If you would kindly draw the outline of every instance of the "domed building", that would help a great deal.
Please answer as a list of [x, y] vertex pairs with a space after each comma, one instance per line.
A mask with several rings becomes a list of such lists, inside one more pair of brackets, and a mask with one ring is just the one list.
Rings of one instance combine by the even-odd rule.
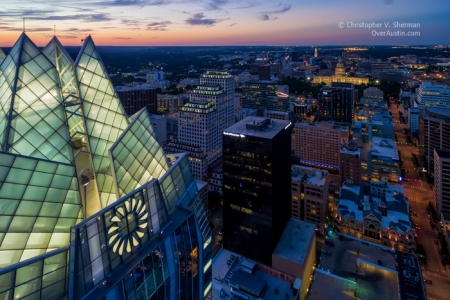
[[313, 83], [318, 84], [324, 83], [327, 85], [331, 85], [332, 82], [353, 83], [352, 84], [358, 85], [363, 84], [368, 84], [369, 82], [369, 78], [365, 77], [355, 77], [347, 76], [345, 73], [345, 67], [341, 60], [339, 60], [336, 66], [335, 70], [335, 74], [332, 76], [314, 76], [313, 81]]

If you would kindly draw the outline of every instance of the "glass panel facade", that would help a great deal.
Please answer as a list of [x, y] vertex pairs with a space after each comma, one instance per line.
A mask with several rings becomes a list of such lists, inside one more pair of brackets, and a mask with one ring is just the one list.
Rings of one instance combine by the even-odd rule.
[[87, 38], [75, 64], [55, 37], [41, 52], [24, 33], [0, 65], [0, 299], [77, 299], [81, 297], [88, 299], [200, 299], [211, 290], [211, 233], [186, 154], [165, 155], [153, 129], [147, 111], [143, 109], [129, 120], [124, 113], [91, 38]]
[[[59, 248], [68, 244], [70, 227], [82, 220], [81, 205], [81, 200], [79, 196], [77, 179], [74, 166], [28, 157], [19, 156], [11, 153], [0, 152], [0, 166], [2, 174], [0, 178], [0, 227], [0, 252], [0, 268], [4, 267], [43, 253], [51, 249]], [[67, 197], [69, 191], [73, 192], [73, 197]]]
[[13, 60], [6, 59], [7, 65], [2, 63], [1, 67], [3, 73], [11, 71], [7, 77], [15, 76], [14, 80], [7, 80], [2, 83], [9, 83], [10, 89], [17, 91], [11, 95], [7, 91], [1, 94], [2, 116], [6, 116], [5, 124], [0, 124], [0, 130], [4, 128], [2, 138], [2, 150], [23, 155], [61, 162], [70, 163], [74, 160], [70, 143], [70, 139], [66, 124], [66, 116], [62, 105], [63, 101], [59, 84], [59, 77], [55, 68], [26, 35], [22, 35], [9, 55]]
[[75, 64], [76, 76], [78, 82], [83, 111], [86, 123], [86, 128], [91, 152], [93, 160], [93, 164], [100, 196], [101, 206], [105, 207], [113, 202], [117, 200], [112, 176], [108, 151], [128, 125], [128, 120], [121, 104], [108, 77], [106, 69], [96, 49], [91, 37], [89, 36], [85, 41], [80, 53]]
[[0, 64], [3, 62], [6, 56], [1, 48], [0, 49]]
[[34, 259], [30, 260], [16, 268], [12, 267], [0, 269], [0, 299], [8, 300], [28, 298], [35, 299], [63, 299], [67, 293], [67, 274], [69, 253], [68, 251], [69, 247], [67, 246], [56, 250], [52, 251]]
[[134, 117], [132, 122], [110, 149], [111, 163], [114, 169], [115, 182], [117, 182], [117, 193], [120, 198], [138, 187], [146, 183], [153, 178], [160, 178], [169, 168], [167, 161], [162, 148], [158, 141], [157, 137], [152, 125], [148, 111], [144, 108]]

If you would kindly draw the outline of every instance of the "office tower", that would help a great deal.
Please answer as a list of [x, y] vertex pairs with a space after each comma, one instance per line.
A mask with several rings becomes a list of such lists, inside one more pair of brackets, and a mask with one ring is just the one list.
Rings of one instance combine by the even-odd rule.
[[326, 171], [298, 165], [293, 165], [291, 175], [291, 180], [292, 184], [291, 188], [292, 210], [292, 217], [310, 222], [316, 225], [316, 231], [322, 234], [324, 234], [326, 226], [326, 218], [328, 214], [329, 186], [328, 172]]
[[443, 85], [434, 85], [430, 82], [423, 82], [417, 90], [416, 89], [417, 95], [417, 101], [419, 105], [419, 109], [423, 109], [426, 107], [450, 108], [450, 87]]
[[188, 153], [189, 159], [194, 175], [197, 180], [206, 180], [207, 170], [209, 165], [222, 155], [222, 144], [221, 133], [218, 126], [218, 111], [213, 103], [221, 103], [225, 101], [226, 95], [225, 91], [219, 86], [198, 86], [191, 94], [191, 101], [182, 107], [178, 114], [178, 139], [169, 141], [166, 146], [167, 151], [173, 153]]
[[301, 122], [297, 122], [295, 125], [295, 142], [294, 149], [295, 155], [299, 158], [301, 163], [312, 167], [329, 169], [332, 170], [338, 170], [340, 163], [339, 156], [341, 148], [341, 143], [348, 141], [348, 127], [343, 126], [339, 126], [329, 122], [320, 122], [317, 124], [313, 124]]
[[211, 295], [211, 234], [186, 154], [166, 156], [153, 130], [148, 111], [144, 108], [128, 120], [91, 37], [86, 38], [76, 61], [72, 60], [55, 36], [41, 52], [24, 32], [0, 66], [0, 170], [0, 281], [0, 298], [71, 299], [121, 299], [137, 297], [162, 298], [202, 299]]
[[314, 52], [314, 57], [317, 58], [318, 56], [318, 51], [317, 47], [315, 47]]
[[146, 74], [146, 77], [147, 83], [151, 83], [155, 81], [160, 81], [164, 80], [164, 72], [162, 71], [158, 71], [154, 70], [156, 71], [152, 71]]
[[291, 122], [282, 120], [272, 120], [259, 117], [248, 117], [226, 129], [223, 134], [223, 197], [224, 201], [223, 222], [223, 235], [224, 247], [232, 251], [242, 254], [256, 260], [270, 264], [272, 253], [290, 217], [290, 176]]
[[354, 104], [357, 99], [357, 90], [353, 88], [353, 84], [333, 83], [331, 87], [325, 87], [320, 90], [318, 97], [319, 121], [326, 121], [345, 122], [350, 125], [352, 123], [354, 115]]
[[409, 206], [407, 198], [405, 197], [403, 187], [389, 184], [384, 179], [379, 182], [372, 181], [361, 186], [353, 184], [351, 180], [346, 181], [340, 190], [340, 200], [338, 205], [337, 216], [335, 220], [335, 228], [337, 232], [355, 237], [359, 239], [368, 241], [395, 250], [406, 252], [411, 252], [414, 248], [414, 239], [411, 222], [409, 216]]
[[258, 109], [258, 113], [261, 117], [265, 110], [289, 111], [289, 96], [284, 93], [278, 92], [277, 83], [272, 81], [263, 81], [249, 81], [244, 84], [242, 90], [242, 107], [247, 108]]
[[226, 128], [234, 124], [235, 122], [234, 108], [235, 88], [235, 82], [233, 77], [228, 72], [214, 71], [207, 71], [201, 75], [200, 80], [200, 85], [204, 85], [219, 86], [224, 90], [225, 94], [224, 99], [219, 102], [215, 102], [213, 103], [218, 112], [219, 126], [218, 130], [221, 132]]
[[444, 230], [450, 230], [450, 183], [448, 179], [450, 172], [450, 150], [446, 149], [434, 149], [434, 184], [435, 202], [435, 206], [437, 209], [438, 216], [441, 220], [444, 225]]
[[450, 109], [446, 109], [433, 107], [425, 107], [425, 109], [419, 111], [419, 124], [418, 128], [419, 134], [418, 138], [419, 146], [419, 152], [421, 160], [423, 160], [425, 169], [429, 172], [433, 172], [434, 166], [434, 149], [450, 149]]
[[346, 180], [350, 179], [355, 185], [359, 185], [361, 182], [361, 150], [355, 142], [350, 142], [341, 148], [340, 155], [340, 172], [341, 180], [340, 185], [347, 181]]
[[157, 114], [157, 99], [156, 90], [152, 88], [146, 87], [126, 87], [122, 86], [116, 88], [116, 92], [125, 110], [126, 114], [130, 116], [134, 114], [140, 110], [145, 107], [150, 114]]
[[259, 80], [270, 80], [270, 64], [266, 64], [268, 65], [260, 65], [258, 68], [258, 74]]

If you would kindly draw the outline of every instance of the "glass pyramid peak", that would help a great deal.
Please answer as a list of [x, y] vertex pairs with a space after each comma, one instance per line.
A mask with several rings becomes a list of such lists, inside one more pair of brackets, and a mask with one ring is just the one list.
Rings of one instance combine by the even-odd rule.
[[3, 62], [6, 57], [6, 56], [2, 49], [0, 47], [0, 64]]
[[148, 110], [142, 110], [130, 120], [126, 114], [110, 80], [107, 70], [90, 35], [85, 41], [75, 63], [55, 36], [41, 51], [23, 32], [7, 56], [1, 55], [3, 60], [0, 64], [0, 268], [4, 267], [68, 244], [70, 235], [69, 229], [84, 218], [88, 218], [123, 196], [128, 195], [154, 178], [172, 181], [172, 177], [164, 177], [170, 171], [167, 159], [150, 121]]
[[8, 101], [4, 102], [5, 96], [0, 100], [5, 114], [5, 126], [0, 127], [2, 139], [2, 150], [13, 153], [66, 163], [70, 163], [74, 160], [70, 142], [70, 138], [66, 123], [66, 119], [58, 74], [54, 66], [29, 38], [23, 33], [1, 66], [3, 72], [10, 70], [8, 77], [15, 80], [8, 80], [12, 93]]

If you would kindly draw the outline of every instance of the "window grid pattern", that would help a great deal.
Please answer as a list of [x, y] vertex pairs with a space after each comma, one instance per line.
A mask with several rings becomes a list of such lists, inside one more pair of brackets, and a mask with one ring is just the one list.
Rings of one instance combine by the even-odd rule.
[[106, 70], [95, 47], [90, 35], [85, 42], [76, 63], [76, 74], [78, 82], [83, 111], [85, 118], [88, 137], [93, 160], [93, 164], [100, 196], [101, 205], [104, 207], [117, 200], [114, 188], [114, 184], [110, 169], [110, 162], [108, 151], [120, 135], [125, 130], [128, 125], [128, 120], [120, 102], [115, 92]]
[[0, 268], [13, 264], [44, 253], [52, 249], [63, 247], [69, 244], [70, 227], [82, 220], [82, 213], [78, 182], [73, 165], [64, 164], [6, 153], [0, 153]]
[[0, 270], [0, 299], [10, 300], [15, 299], [45, 299], [52, 300], [63, 299], [67, 293], [68, 252], [68, 247], [64, 247], [53, 252], [41, 260], [33, 261], [19, 268], [11, 270], [6, 269]]
[[[177, 204], [180, 199], [183, 199], [186, 203], [190, 203], [196, 196], [197, 192], [197, 188], [195, 182], [189, 163], [188, 158], [186, 154], [182, 154], [180, 158], [172, 165], [170, 170], [160, 179], [161, 188], [166, 202], [166, 205], [169, 211]], [[184, 192], [187, 192], [187, 197], [183, 198]], [[189, 186], [192, 188], [188, 190]], [[188, 207], [189, 205], [184, 206]]]
[[152, 178], [160, 178], [169, 168], [163, 149], [158, 141], [157, 135], [153, 128], [148, 111], [145, 108], [141, 110], [121, 136], [111, 148], [110, 151], [111, 163], [114, 169], [115, 182], [117, 183], [117, 193], [119, 198], [129, 193], [138, 187], [143, 185], [148, 182]]
[[66, 113], [70, 135], [72, 138], [75, 133], [85, 133], [84, 122], [78, 90], [77, 83], [73, 66], [74, 63], [70, 56], [55, 36], [42, 51], [53, 64], [55, 65], [59, 75], [61, 87], [64, 99], [64, 103], [66, 108]]
[[[9, 134], [7, 151], [18, 154], [66, 163], [70, 163], [74, 160], [70, 142], [69, 133], [67, 129], [65, 112], [62, 103], [62, 97], [59, 85], [59, 77], [55, 68], [24, 33], [17, 43], [19, 46], [17, 51], [11, 51], [11, 55], [18, 70], [13, 88], [16, 91], [12, 102], [8, 101], [7, 105], [13, 105], [11, 118], [6, 118], [9, 123]], [[8, 111], [11, 107], [2, 107]], [[10, 72], [9, 76], [16, 76]]]
[[[4, 142], [5, 131], [7, 126], [7, 118], [6, 118], [9, 113], [10, 104], [12, 95], [12, 88], [14, 84], [14, 79], [17, 72], [13, 55], [9, 55], [3, 59], [3, 63], [0, 63], [0, 149], [2, 149]], [[19, 46], [17, 42], [10, 52], [11, 53], [17, 53]]]
[[2, 49], [0, 47], [0, 65], [6, 57], [6, 56]]

